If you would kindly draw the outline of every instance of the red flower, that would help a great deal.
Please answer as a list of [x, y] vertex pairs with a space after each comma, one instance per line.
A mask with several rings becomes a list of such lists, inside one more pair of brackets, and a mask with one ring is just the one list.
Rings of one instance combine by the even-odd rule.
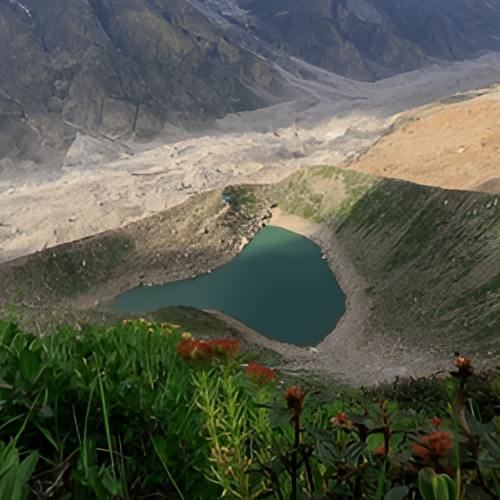
[[214, 351], [212, 347], [206, 341], [200, 340], [183, 339], [176, 347], [177, 352], [186, 360], [191, 361], [210, 361], [214, 355]]
[[379, 446], [375, 452], [375, 455], [380, 456], [385, 456], [386, 454], [385, 446]]
[[471, 362], [469, 358], [465, 357], [457, 357], [455, 361], [456, 366], [460, 369], [461, 368], [470, 368], [471, 366]]
[[332, 425], [348, 424], [349, 422], [345, 413], [343, 412], [341, 413], [339, 413], [335, 418], [334, 416], [331, 420]]
[[275, 376], [275, 372], [261, 365], [257, 364], [249, 364], [246, 368], [246, 372], [250, 379], [254, 382], [261, 387], [269, 383], [273, 380]]
[[303, 410], [304, 406], [305, 393], [301, 391], [298, 387], [292, 385], [285, 393], [285, 397], [287, 404], [288, 408], [295, 413], [299, 413]]
[[474, 370], [471, 363], [470, 359], [466, 357], [457, 357], [455, 361], [455, 365], [457, 366], [458, 370], [458, 374], [454, 375], [460, 378], [465, 380], [473, 374]]
[[240, 343], [238, 340], [228, 339], [220, 339], [216, 340], [212, 340], [207, 342], [214, 350], [216, 356], [226, 359], [234, 358], [238, 354], [240, 347]]
[[435, 417], [436, 418], [431, 419], [430, 423], [433, 425], [437, 426], [441, 425], [441, 422], [439, 418]]

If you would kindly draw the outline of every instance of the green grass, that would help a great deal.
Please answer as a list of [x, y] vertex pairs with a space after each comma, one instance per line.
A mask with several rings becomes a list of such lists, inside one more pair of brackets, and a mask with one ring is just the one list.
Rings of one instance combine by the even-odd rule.
[[54, 297], [64, 297], [73, 296], [86, 291], [96, 283], [104, 283], [109, 277], [113, 269], [120, 264], [126, 255], [133, 250], [133, 243], [129, 238], [116, 236], [92, 240], [84, 245], [71, 248], [71, 244], [62, 245], [56, 248], [51, 252], [36, 253], [28, 257], [26, 264], [19, 269], [17, 278], [19, 283], [31, 292]]
[[[118, 490], [125, 497], [123, 488], [127, 487], [128, 497], [134, 498], [161, 490], [167, 493], [174, 488], [153, 448], [151, 437], [166, 440], [168, 453], [163, 457], [181, 489], [192, 498], [205, 498], [211, 487], [196, 469], [208, 452], [205, 440], [199, 436], [200, 422], [194, 407], [191, 370], [175, 351], [175, 341], [159, 333], [159, 327], [137, 322], [131, 325], [103, 328], [85, 326], [81, 331], [64, 327], [56, 334], [43, 338], [20, 334], [13, 325], [1, 324], [0, 329], [2, 336], [0, 359], [2, 367], [0, 379], [14, 389], [1, 389], [3, 422], [25, 416], [34, 400], [38, 399], [40, 406], [32, 415], [18, 445], [23, 449], [32, 449], [35, 443], [42, 458], [37, 472], [49, 484], [59, 472], [53, 466], [69, 460], [79, 490], [84, 498], [108, 498], [111, 491]], [[0, 439], [5, 439], [15, 431], [17, 424], [15, 420], [1, 428]], [[60, 494], [65, 494], [61, 485]]]
[[[156, 314], [162, 319], [186, 319], [187, 323], [179, 328], [138, 320], [107, 327], [87, 325], [75, 328], [61, 326], [57, 334], [40, 337], [21, 333], [13, 322], [0, 322], [0, 442], [8, 442], [16, 436], [10, 448], [17, 457], [31, 456], [27, 465], [34, 468], [29, 499], [41, 498], [49, 488], [60, 499], [139, 499], [152, 497], [186, 500], [216, 500], [225, 490], [228, 498], [250, 500], [259, 498], [266, 492], [276, 500], [290, 498], [290, 473], [283, 465], [293, 454], [294, 430], [283, 397], [284, 389], [296, 384], [307, 393], [306, 407], [302, 412], [303, 453], [312, 453], [308, 459], [318, 491], [325, 485], [333, 495], [345, 470], [337, 464], [367, 464], [369, 472], [358, 475], [356, 481], [344, 485], [351, 496], [372, 498], [377, 490], [377, 479], [383, 476], [384, 484], [378, 487], [381, 499], [392, 487], [415, 484], [416, 477], [406, 472], [412, 442], [420, 432], [430, 431], [429, 420], [438, 415], [448, 433], [452, 422], [447, 417], [446, 404], [457, 390], [453, 379], [403, 379], [391, 384], [369, 389], [353, 389], [307, 372], [292, 376], [278, 373], [277, 382], [260, 388], [251, 382], [240, 365], [242, 359], [204, 363], [187, 362], [175, 351], [186, 325], [195, 332], [197, 318], [214, 329], [218, 322], [189, 310], [163, 309]], [[471, 377], [468, 397], [469, 407], [484, 420], [496, 415], [497, 397], [484, 377]], [[374, 453], [380, 447], [381, 429], [386, 414], [399, 434], [392, 439], [391, 468]], [[355, 422], [365, 422], [373, 428], [373, 436], [368, 438], [361, 427], [347, 431], [332, 426], [330, 419], [344, 412]], [[301, 472], [296, 479], [302, 488], [312, 488], [312, 483]], [[463, 481], [474, 480], [473, 472], [467, 471]]]
[[[359, 199], [377, 182], [375, 177], [370, 176], [332, 166], [318, 166], [295, 173], [274, 187], [274, 196], [282, 209], [287, 212], [304, 218], [316, 223], [324, 222], [334, 217], [341, 216], [347, 214]], [[334, 179], [345, 193], [341, 199], [337, 199], [337, 192], [313, 193], [313, 187], [318, 178], [323, 179]], [[336, 208], [325, 210], [324, 206], [331, 204]]]

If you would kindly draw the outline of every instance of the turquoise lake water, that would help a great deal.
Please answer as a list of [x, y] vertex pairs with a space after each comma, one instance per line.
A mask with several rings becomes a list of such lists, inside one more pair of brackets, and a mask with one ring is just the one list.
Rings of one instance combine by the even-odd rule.
[[146, 312], [171, 305], [188, 305], [202, 309], [215, 309], [236, 319], [271, 338], [301, 346], [312, 346], [322, 340], [334, 327], [345, 311], [345, 297], [321, 253], [319, 246], [303, 236], [278, 227], [265, 227], [256, 236], [232, 261], [208, 274], [192, 279], [151, 287], [140, 287], [121, 294], [113, 302], [113, 309], [128, 312]]

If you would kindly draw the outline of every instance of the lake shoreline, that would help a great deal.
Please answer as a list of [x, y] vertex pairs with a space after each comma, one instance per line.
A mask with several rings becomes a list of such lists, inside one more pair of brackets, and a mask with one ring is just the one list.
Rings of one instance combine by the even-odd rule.
[[367, 292], [368, 282], [359, 274], [336, 233], [333, 225], [313, 223], [294, 215], [287, 214], [277, 208], [272, 210], [272, 218], [267, 223], [295, 232], [310, 239], [320, 247], [323, 255], [342, 290], [345, 296], [345, 312], [333, 330], [314, 347], [301, 347], [273, 340], [229, 317], [217, 311], [207, 311], [237, 329], [253, 343], [274, 350], [283, 356], [284, 364], [277, 369], [286, 372], [301, 372], [305, 370], [318, 377], [327, 376], [352, 386], [370, 386], [393, 381], [399, 377], [419, 377], [441, 372], [444, 366], [448, 364], [412, 350], [401, 349], [399, 345], [389, 344], [386, 338], [379, 333], [370, 329], [372, 305], [372, 298]]

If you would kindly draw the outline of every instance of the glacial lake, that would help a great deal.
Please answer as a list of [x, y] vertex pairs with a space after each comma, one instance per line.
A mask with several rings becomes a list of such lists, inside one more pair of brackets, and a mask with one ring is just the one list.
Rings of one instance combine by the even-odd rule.
[[269, 226], [262, 229], [248, 245], [230, 262], [208, 274], [191, 279], [150, 287], [140, 287], [123, 293], [113, 301], [112, 306], [115, 310], [130, 312], [146, 312], [173, 305], [187, 305], [202, 309], [215, 309], [238, 320], [272, 339], [301, 346], [314, 346], [331, 332], [345, 311], [345, 297], [318, 246], [307, 238], [282, 228]]

